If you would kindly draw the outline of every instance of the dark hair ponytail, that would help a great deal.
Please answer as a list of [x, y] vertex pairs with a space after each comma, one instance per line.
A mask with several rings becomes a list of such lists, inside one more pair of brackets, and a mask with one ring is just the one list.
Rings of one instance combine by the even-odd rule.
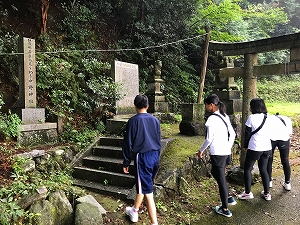
[[207, 104], [211, 104], [211, 103], [215, 105], [219, 108], [220, 113], [224, 116], [226, 115], [226, 107], [224, 103], [220, 101], [219, 97], [215, 94], [212, 94], [208, 96], [204, 99], [204, 103]]
[[226, 114], [226, 107], [224, 103], [220, 101], [218, 107], [220, 112], [224, 117]]

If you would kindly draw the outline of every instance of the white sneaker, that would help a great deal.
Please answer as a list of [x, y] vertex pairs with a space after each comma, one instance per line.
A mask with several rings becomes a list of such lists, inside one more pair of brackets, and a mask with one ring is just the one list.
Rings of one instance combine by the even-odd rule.
[[291, 189], [291, 184], [289, 183], [285, 183], [285, 182], [282, 184], [285, 190], [290, 191]]
[[126, 213], [130, 218], [130, 219], [133, 223], [138, 222], [138, 212], [134, 212], [134, 211], [133, 207], [126, 207]]
[[269, 188], [272, 188], [272, 179], [269, 183]]
[[270, 201], [271, 199], [271, 194], [270, 193], [266, 194], [265, 195], [263, 190], [261, 193], [261, 195], [266, 201]]
[[238, 195], [238, 199], [244, 200], [242, 199], [253, 199], [254, 197], [252, 192], [251, 192], [248, 194], [245, 193], [245, 190], [242, 194]]

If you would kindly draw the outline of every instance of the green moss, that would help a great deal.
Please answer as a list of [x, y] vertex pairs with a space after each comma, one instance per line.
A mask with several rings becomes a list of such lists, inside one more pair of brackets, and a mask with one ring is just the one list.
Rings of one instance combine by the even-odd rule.
[[164, 132], [168, 132], [168, 137], [170, 138], [174, 138], [174, 140], [168, 147], [161, 159], [161, 163], [165, 168], [172, 169], [178, 168], [182, 167], [183, 163], [187, 161], [188, 157], [194, 154], [198, 151], [204, 140], [204, 137], [200, 136], [187, 136], [179, 134], [179, 124], [168, 124], [168, 130], [166, 131], [162, 131], [162, 137], [164, 134]]

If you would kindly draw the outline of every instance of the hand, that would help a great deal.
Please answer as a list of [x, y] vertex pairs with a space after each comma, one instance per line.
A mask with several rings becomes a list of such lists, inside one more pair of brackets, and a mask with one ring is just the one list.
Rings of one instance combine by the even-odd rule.
[[204, 157], [202, 152], [198, 151], [196, 154], [198, 157], [203, 158]]
[[244, 151], [247, 151], [248, 149], [249, 148], [244, 148]]
[[123, 171], [125, 174], [129, 174], [129, 166], [127, 167], [123, 167]]

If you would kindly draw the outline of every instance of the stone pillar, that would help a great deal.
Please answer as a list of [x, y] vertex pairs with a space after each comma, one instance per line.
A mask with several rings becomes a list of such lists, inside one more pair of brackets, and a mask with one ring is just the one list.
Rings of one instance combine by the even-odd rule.
[[246, 157], [245, 152], [243, 149], [243, 143], [245, 127], [245, 123], [250, 113], [249, 109], [250, 107], [250, 100], [256, 97], [257, 85], [257, 78], [254, 73], [254, 66], [257, 65], [257, 54], [246, 54], [244, 57], [244, 64], [243, 85], [243, 95], [242, 116], [242, 127], [241, 142], [242, 148], [240, 160], [240, 167], [244, 169], [245, 155]]
[[[234, 77], [230, 77], [222, 78], [219, 75], [219, 71], [221, 70], [217, 70], [216, 73], [215, 83], [214, 87], [215, 91], [215, 94], [217, 94], [222, 102], [226, 105], [226, 111], [228, 115], [233, 115], [238, 112], [242, 112], [242, 101], [240, 97], [240, 92], [238, 89], [237, 85], [235, 84]], [[234, 66], [234, 62], [229, 58], [231, 57], [226, 57], [224, 62], [218, 67], [223, 68], [233, 68]]]
[[45, 108], [36, 108], [37, 103], [36, 100], [36, 75], [35, 52], [35, 40], [33, 39], [23, 37], [19, 39], [18, 48], [19, 53], [24, 53], [19, 55], [19, 97], [12, 109], [12, 112], [17, 114], [20, 118], [22, 120], [22, 124], [20, 128], [21, 134], [18, 140], [21, 145], [33, 145], [41, 143], [46, 144], [44, 143], [55, 142], [57, 141], [57, 123], [45, 123]]
[[148, 78], [147, 82], [148, 86], [148, 89], [146, 93], [149, 99], [149, 104], [148, 113], [154, 113], [159, 112], [166, 113], [169, 111], [168, 108], [168, 104], [165, 100], [165, 97], [161, 91], [161, 83], [163, 83], [163, 81], [161, 78], [161, 72], [162, 62], [158, 60], [157, 59], [154, 66], [152, 66], [153, 70], [152, 73]]

